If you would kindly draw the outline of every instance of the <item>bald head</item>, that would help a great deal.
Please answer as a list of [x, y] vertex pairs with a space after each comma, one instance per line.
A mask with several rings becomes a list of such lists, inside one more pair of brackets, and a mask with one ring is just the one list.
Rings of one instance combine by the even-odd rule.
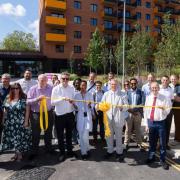
[[110, 83], [111, 85], [111, 89], [112, 91], [116, 91], [117, 89], [118, 81], [115, 79], [111, 79]]
[[38, 83], [41, 88], [45, 88], [47, 84], [47, 82], [48, 80], [46, 75], [44, 74], [40, 74], [38, 77]]

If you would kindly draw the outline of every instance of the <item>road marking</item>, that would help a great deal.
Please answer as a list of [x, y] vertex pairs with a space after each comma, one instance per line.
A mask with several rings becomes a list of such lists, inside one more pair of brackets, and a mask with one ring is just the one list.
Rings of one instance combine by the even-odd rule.
[[[170, 165], [175, 169], [179, 171], [180, 173], [180, 165], [174, 161], [167, 157], [166, 158], [166, 162]], [[142, 143], [143, 147], [146, 149], [149, 147], [147, 143]], [[159, 152], [158, 154], [156, 151], [155, 155], [159, 158], [160, 158]]]

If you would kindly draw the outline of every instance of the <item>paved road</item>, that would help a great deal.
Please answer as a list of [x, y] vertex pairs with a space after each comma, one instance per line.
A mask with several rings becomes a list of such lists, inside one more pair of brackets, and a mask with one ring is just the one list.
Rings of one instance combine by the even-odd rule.
[[100, 141], [96, 147], [91, 146], [91, 158], [86, 161], [82, 161], [80, 157], [79, 147], [77, 145], [75, 148], [76, 153], [78, 154], [78, 158], [72, 158], [66, 159], [66, 161], [60, 164], [57, 160], [57, 154], [49, 155], [45, 154], [42, 149], [38, 157], [35, 161], [30, 161], [26, 160], [20, 163], [14, 162], [9, 162], [9, 160], [12, 155], [11, 153], [3, 154], [0, 157], [0, 179], [6, 179], [17, 171], [23, 169], [27, 168], [28, 166], [32, 167], [36, 166], [37, 167], [50, 167], [55, 169], [55, 172], [50, 176], [49, 180], [101, 180], [125, 180], [123, 179], [130, 180], [152, 180], [156, 179], [161, 180], [170, 180], [168, 179], [179, 180], [180, 178], [180, 172], [171, 167], [168, 171], [164, 170], [160, 167], [158, 162], [151, 166], [147, 166], [144, 162], [147, 156], [147, 152], [140, 152], [135, 145], [129, 150], [123, 163], [116, 162], [115, 157], [113, 157], [109, 160], [104, 160], [103, 156], [106, 151], [106, 147], [102, 147], [102, 143], [101, 145]]

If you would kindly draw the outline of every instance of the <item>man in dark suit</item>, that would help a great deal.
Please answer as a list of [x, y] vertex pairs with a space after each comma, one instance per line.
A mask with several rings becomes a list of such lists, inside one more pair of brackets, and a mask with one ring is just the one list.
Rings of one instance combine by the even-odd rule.
[[144, 95], [144, 94], [141, 90], [137, 88], [137, 80], [136, 78], [132, 78], [131, 77], [130, 82], [131, 89], [127, 91], [128, 101], [129, 105], [133, 105], [132, 106], [128, 111], [129, 113], [129, 116], [126, 121], [125, 139], [124, 143], [126, 147], [126, 152], [128, 149], [130, 140], [133, 129], [133, 126], [135, 130], [136, 140], [137, 143], [140, 148], [141, 151], [143, 151], [143, 149], [141, 145], [142, 141], [141, 128], [141, 123], [143, 111], [143, 108], [141, 107], [133, 107], [134, 104], [134, 106], [139, 105], [143, 105], [145, 100]]

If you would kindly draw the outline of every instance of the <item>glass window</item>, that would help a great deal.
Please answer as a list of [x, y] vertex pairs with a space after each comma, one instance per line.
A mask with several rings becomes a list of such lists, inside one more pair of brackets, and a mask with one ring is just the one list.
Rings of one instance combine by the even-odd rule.
[[56, 45], [56, 52], [64, 52], [64, 45]]
[[105, 14], [113, 14], [113, 9], [109, 7], [105, 7], [104, 10]]
[[137, 12], [136, 15], [137, 19], [141, 19], [141, 12]]
[[74, 53], [81, 53], [81, 46], [75, 45], [74, 48]]
[[130, 24], [125, 24], [125, 31], [130, 31]]
[[131, 16], [130, 11], [126, 11], [126, 15], [124, 16], [129, 17]]
[[97, 12], [97, 8], [98, 8], [97, 4], [91, 4], [91, 11], [96, 12]]
[[64, 29], [59, 29], [58, 28], [50, 30], [54, 33], [61, 34], [65, 34]]
[[79, 1], [74, 1], [74, 8], [79, 9], [81, 9], [81, 2]]
[[146, 8], [151, 8], [151, 3], [150, 2], [146, 2]]
[[113, 22], [111, 21], [104, 21], [104, 27], [107, 29], [111, 29], [113, 26]]
[[74, 31], [74, 38], [79, 39], [83, 36], [82, 35], [81, 31]]
[[93, 26], [97, 26], [97, 19], [95, 18], [91, 18], [90, 20], [90, 24]]
[[60, 18], [64, 18], [64, 14], [56, 13], [51, 13], [51, 16]]
[[136, 2], [137, 6], [141, 6], [141, 0], [136, 0]]
[[146, 20], [150, 20], [151, 18], [150, 14], [146, 14]]
[[74, 16], [74, 23], [79, 24], [81, 23], [81, 17], [79, 16]]

